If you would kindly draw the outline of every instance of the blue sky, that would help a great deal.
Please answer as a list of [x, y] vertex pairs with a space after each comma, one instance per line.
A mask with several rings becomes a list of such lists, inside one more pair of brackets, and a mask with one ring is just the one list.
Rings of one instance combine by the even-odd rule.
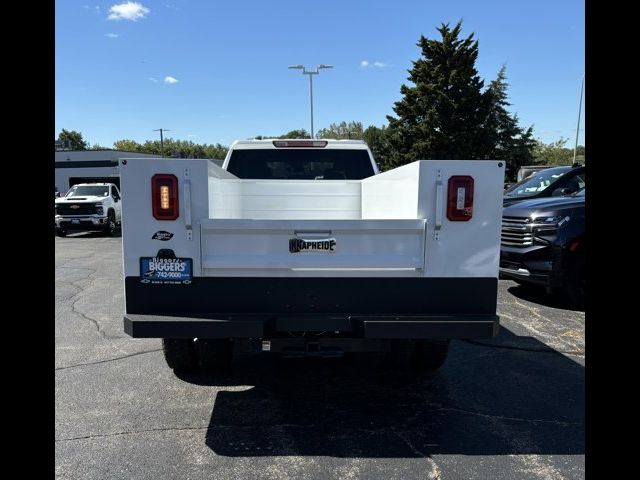
[[[463, 36], [473, 32], [479, 41], [479, 56], [476, 67], [487, 85], [506, 64], [509, 99], [523, 126], [534, 125], [534, 135], [546, 142], [569, 137], [568, 147], [574, 143], [581, 81], [584, 70], [584, 2], [580, 0], [463, 0], [325, 1], [169, 0], [111, 1], [57, 0], [55, 26], [56, 54], [55, 137], [63, 128], [81, 131], [86, 141], [110, 147], [116, 139], [146, 140], [159, 138], [155, 128], [171, 129], [165, 136], [202, 143], [230, 144], [234, 140], [263, 135], [280, 135], [299, 127], [310, 131], [308, 77], [286, 66], [299, 63], [311, 68], [322, 63], [336, 66], [314, 77], [314, 126], [316, 131], [336, 121], [360, 121], [365, 126], [386, 124], [394, 102], [401, 98], [400, 89], [420, 52], [416, 44], [421, 34], [430, 38], [440, 38], [435, 27], [463, 19]], [[584, 144], [584, 108], [579, 143]]]

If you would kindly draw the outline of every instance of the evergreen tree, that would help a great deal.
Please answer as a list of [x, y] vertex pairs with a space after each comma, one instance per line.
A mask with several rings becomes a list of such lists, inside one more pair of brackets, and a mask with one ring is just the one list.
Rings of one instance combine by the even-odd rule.
[[515, 180], [519, 168], [524, 165], [529, 165], [533, 163], [533, 150], [536, 144], [533, 134], [533, 126], [529, 127], [525, 130], [519, 126], [517, 114], [512, 115], [506, 110], [510, 104], [507, 100], [507, 90], [508, 84], [506, 80], [505, 67], [503, 66], [498, 73], [497, 78], [491, 82], [486, 93], [488, 99], [489, 109], [484, 131], [489, 141], [493, 147], [487, 158], [502, 160], [506, 160], [506, 177], [511, 180]]
[[383, 125], [381, 128], [371, 125], [363, 133], [363, 139], [370, 149], [376, 162], [381, 170], [387, 170], [391, 168], [391, 154], [392, 148], [390, 144], [387, 132], [387, 127]]
[[451, 29], [447, 23], [438, 28], [442, 40], [432, 40], [421, 36], [417, 44], [421, 49], [422, 57], [414, 62], [408, 78], [415, 86], [401, 85], [402, 99], [395, 103], [394, 110], [398, 117], [388, 116], [389, 123], [388, 134], [393, 151], [389, 166], [394, 167], [422, 159], [469, 159], [488, 158], [491, 152], [491, 140], [485, 132], [489, 97], [483, 93], [484, 84], [474, 66], [478, 55], [478, 42], [473, 39], [473, 33], [463, 40], [459, 38], [462, 20]]

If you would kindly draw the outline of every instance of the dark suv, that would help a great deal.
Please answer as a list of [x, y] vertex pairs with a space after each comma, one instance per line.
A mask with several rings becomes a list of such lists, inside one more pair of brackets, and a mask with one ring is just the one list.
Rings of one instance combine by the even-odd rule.
[[585, 187], [585, 166], [579, 166], [575, 167], [567, 166], [561, 166], [544, 169], [533, 174], [505, 190], [503, 200], [503, 206], [506, 207], [524, 200], [570, 195]]
[[584, 306], [585, 295], [585, 188], [572, 195], [523, 201], [504, 209], [502, 222], [500, 268], [501, 277], [505, 277], [524, 284], [528, 283], [545, 286], [550, 293], [563, 292], [572, 304], [578, 306]]

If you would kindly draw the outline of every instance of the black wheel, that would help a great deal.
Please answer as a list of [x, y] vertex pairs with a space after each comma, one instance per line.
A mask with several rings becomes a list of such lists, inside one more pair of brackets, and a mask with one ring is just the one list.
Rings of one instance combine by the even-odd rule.
[[233, 358], [233, 350], [234, 344], [231, 339], [198, 339], [196, 343], [197, 352], [200, 362], [201, 367], [206, 370], [225, 371], [230, 369]]
[[117, 226], [115, 217], [115, 213], [112, 209], [108, 213], [108, 221], [105, 228], [105, 234], [109, 236], [113, 236], [116, 230]]
[[194, 341], [191, 339], [162, 339], [163, 345], [163, 351], [167, 365], [175, 371], [188, 371], [198, 367], [198, 361], [194, 345]]
[[447, 358], [449, 349], [450, 340], [421, 340], [416, 342], [413, 357], [413, 366], [417, 371], [427, 373], [432, 373], [438, 370], [443, 365]]
[[585, 280], [585, 274], [586, 266], [584, 258], [580, 258], [571, 263], [566, 274], [564, 286], [564, 295], [572, 306], [580, 307], [584, 307], [586, 301]]
[[429, 340], [392, 340], [391, 349], [388, 356], [392, 366], [410, 373], [422, 374], [433, 373], [439, 369], [444, 363], [448, 355], [450, 340]]
[[67, 231], [65, 229], [61, 228], [56, 228], [55, 231], [56, 236], [63, 237], [64, 237], [67, 235]]

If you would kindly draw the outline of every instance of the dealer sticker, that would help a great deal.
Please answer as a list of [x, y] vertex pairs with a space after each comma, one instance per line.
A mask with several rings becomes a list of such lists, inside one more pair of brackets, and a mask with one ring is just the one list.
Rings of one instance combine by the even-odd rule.
[[140, 257], [140, 275], [142, 283], [161, 284], [190, 284], [192, 280], [192, 258], [169, 258], [147, 257]]

